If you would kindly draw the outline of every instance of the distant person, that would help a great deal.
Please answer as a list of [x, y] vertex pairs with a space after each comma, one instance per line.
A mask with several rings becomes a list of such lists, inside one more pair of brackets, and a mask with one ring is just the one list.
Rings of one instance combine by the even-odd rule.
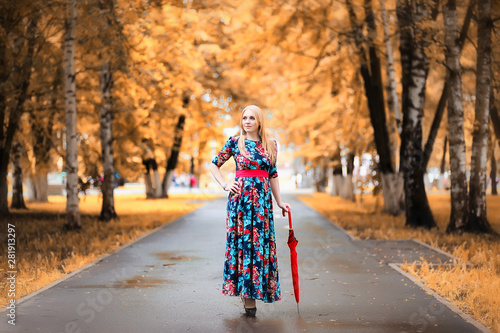
[[301, 188], [302, 186], [302, 174], [300, 173], [298, 173], [296, 177], [296, 186], [297, 188]]
[[[143, 164], [146, 168], [146, 175], [149, 176], [150, 174], [150, 170], [154, 171], [153, 172], [157, 171], [158, 167], [156, 160], [154, 156], [153, 150], [151, 149], [149, 140], [145, 138], [143, 138], [141, 142], [141, 148], [143, 151], [142, 162]], [[156, 178], [154, 175], [153, 177], [151, 177], [152, 188], [156, 190], [157, 185]]]
[[[281, 200], [277, 168], [277, 144], [275, 140], [268, 139], [264, 122], [265, 118], [261, 109], [254, 105], [249, 105], [242, 111], [240, 121], [240, 137], [230, 137], [220, 152], [213, 160], [209, 168], [215, 178], [225, 191], [229, 191], [226, 224], [227, 236], [222, 290], [223, 294], [231, 296], [241, 296], [247, 316], [256, 316], [256, 298], [267, 303], [272, 303], [281, 299], [278, 271], [273, 213], [272, 193], [279, 207], [283, 210], [290, 210], [290, 205]], [[226, 182], [219, 169], [230, 157], [234, 158], [236, 165], [236, 177], [234, 181]]]
[[197, 182], [195, 177], [196, 176], [192, 175], [190, 177], [190, 188], [193, 188], [197, 186]]

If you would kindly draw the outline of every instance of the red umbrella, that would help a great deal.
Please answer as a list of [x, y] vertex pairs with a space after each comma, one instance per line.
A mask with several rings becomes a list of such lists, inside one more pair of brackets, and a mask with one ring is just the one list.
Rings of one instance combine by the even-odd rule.
[[[287, 243], [290, 249], [291, 268], [295, 299], [297, 303], [297, 309], [298, 311], [299, 295], [299, 280], [298, 273], [297, 256], [296, 247], [299, 241], [295, 237], [292, 225], [291, 214], [290, 210], [287, 210], [289, 218], [289, 237]], [[285, 211], [283, 211], [283, 216], [285, 216]]]

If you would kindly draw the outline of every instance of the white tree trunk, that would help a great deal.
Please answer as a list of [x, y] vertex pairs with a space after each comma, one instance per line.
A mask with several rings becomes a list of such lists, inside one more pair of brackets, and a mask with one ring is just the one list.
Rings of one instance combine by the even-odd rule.
[[322, 158], [319, 163], [315, 168], [317, 177], [316, 178], [316, 188], [318, 192], [322, 192], [322, 193], [326, 192], [326, 187], [328, 184], [328, 170], [327, 163], [325, 158]]
[[101, 187], [102, 197], [102, 207], [100, 216], [100, 220], [107, 221], [117, 217], [114, 205], [114, 180], [115, 182], [113, 159], [113, 139], [112, 124], [113, 116], [111, 91], [113, 83], [112, 74], [110, 70], [110, 65], [109, 61], [104, 61], [101, 71], [100, 79], [102, 100], [101, 109], [100, 129], [101, 149], [103, 165], [103, 174], [104, 172], [103, 182]]
[[423, 178], [424, 180], [424, 185], [427, 190], [432, 190], [433, 184], [430, 182], [429, 177], [427, 173], [425, 173]]
[[48, 202], [48, 177], [46, 172], [37, 172], [36, 174], [31, 176], [31, 186], [30, 201], [43, 202]]
[[347, 174], [346, 177], [343, 177], [341, 195], [342, 198], [347, 200], [354, 201], [355, 201], [355, 197], [353, 179], [353, 175], [351, 174]]
[[[386, 46], [387, 78], [386, 88], [387, 94], [387, 102], [389, 110], [390, 110], [395, 118], [396, 126], [397, 131], [400, 136], [401, 132], [401, 117], [399, 109], [399, 104], [396, 86], [395, 73], [393, 61], [393, 55], [391, 42], [386, 10], [385, 7], [385, 0], [380, 0], [380, 3], [382, 15], [382, 20], [384, 32], [384, 41]], [[391, 127], [395, 125], [392, 123]]]
[[[160, 198], [162, 195], [162, 184], [160, 175], [158, 170], [157, 169], [153, 171], [153, 173], [152, 177], [154, 177], [153, 181], [154, 193], [154, 194], [156, 198]], [[167, 192], [170, 185], [169, 183], [167, 186]]]
[[438, 178], [437, 187], [438, 190], [443, 190], [444, 188], [444, 174], [442, 173], [441, 172]]
[[333, 175], [331, 195], [334, 196], [340, 196], [340, 194], [343, 184], [343, 179], [344, 181], [343, 175], [342, 160], [340, 148], [337, 148], [336, 152], [333, 155], [332, 161], [333, 163], [332, 167], [333, 167], [332, 173]]
[[427, 35], [424, 19], [427, 15], [426, 8], [421, 0], [414, 3], [398, 1], [398, 17], [401, 29], [406, 26], [407, 30], [401, 32], [400, 48], [403, 71], [403, 120], [401, 142], [401, 166], [400, 170], [403, 174], [404, 179], [406, 222], [406, 226], [431, 228], [437, 226], [429, 206], [424, 184], [424, 178], [422, 140], [422, 121], [424, 109], [426, 80], [428, 71], [428, 62], [425, 50]]
[[151, 170], [150, 173], [144, 173], [144, 181], [146, 189], [146, 197], [147, 199], [156, 198], [155, 195], [155, 193], [152, 185], [151, 174]]
[[455, 0], [448, 0], [447, 3], [443, 3], [443, 12], [445, 27], [446, 59], [446, 63], [448, 71], [448, 116], [449, 138], [450, 182], [451, 180], [451, 209], [450, 220], [447, 228], [448, 232], [465, 227], [467, 214], [467, 189], [465, 145], [463, 120], [464, 114], [462, 99], [462, 87], [460, 57], [460, 48], [458, 44], [458, 30], [456, 5]]
[[166, 180], [163, 185], [164, 187], [164, 193], [168, 193], [170, 186], [171, 186], [174, 173], [174, 170], [169, 170], [171, 171], [166, 172], [165, 178]]
[[346, 176], [343, 180], [343, 184], [341, 192], [341, 197], [347, 200], [354, 201], [355, 201], [355, 197], [353, 180], [354, 162], [355, 155], [351, 152], [346, 155], [346, 163], [347, 161], [346, 170]]
[[343, 176], [339, 174], [334, 174], [333, 177], [332, 187], [331, 194], [333, 196], [340, 196], [340, 194], [343, 184], [343, 180], [344, 180]]
[[25, 209], [27, 208], [24, 201], [23, 192], [23, 183], [22, 160], [22, 145], [19, 143], [15, 143], [13, 146], [13, 157], [12, 193], [12, 197], [11, 208], [16, 209]]
[[76, 114], [77, 110], [76, 103], [75, 61], [75, 31], [77, 8], [77, 0], [69, 0], [69, 9], [68, 16], [66, 20], [66, 33], [64, 45], [65, 79], [65, 98], [66, 120], [66, 166], [67, 180], [66, 227], [68, 229], [77, 229], [81, 228], [81, 224], [79, 210], [78, 183], [77, 136], [76, 125]]
[[487, 155], [490, 97], [491, 71], [491, 28], [493, 24], [491, 17], [491, 0], [482, 0], [478, 7], [477, 59], [476, 82], [476, 98], [473, 140], [471, 160], [471, 171], [469, 199], [469, 205], [470, 209], [466, 229], [477, 232], [491, 232], [492, 230], [486, 215]]
[[403, 177], [399, 174], [389, 173], [381, 174], [382, 190], [384, 201], [384, 211], [389, 214], [397, 216], [404, 212], [404, 184]]

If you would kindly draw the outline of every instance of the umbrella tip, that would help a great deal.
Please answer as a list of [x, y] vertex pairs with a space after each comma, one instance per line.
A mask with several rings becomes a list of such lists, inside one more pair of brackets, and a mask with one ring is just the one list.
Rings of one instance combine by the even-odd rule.
[[298, 302], [297, 304], [297, 311], [300, 316], [299, 306]]

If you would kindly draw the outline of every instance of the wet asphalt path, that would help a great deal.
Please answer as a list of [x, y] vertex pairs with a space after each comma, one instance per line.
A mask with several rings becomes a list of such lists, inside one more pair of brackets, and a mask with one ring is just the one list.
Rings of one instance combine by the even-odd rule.
[[[272, 304], [257, 303], [257, 318], [245, 318], [240, 298], [221, 295], [221, 288], [225, 241], [225, 210], [226, 202], [224, 197], [207, 203], [201, 208], [157, 230], [138, 241], [121, 249], [56, 285], [23, 301], [17, 307], [16, 327], [8, 324], [4, 308], [0, 325], [0, 332], [148, 332], [409, 332], [476, 332], [480, 331], [409, 280], [388, 266], [388, 261], [380, 258], [381, 251], [398, 252], [395, 243], [385, 247], [380, 243], [353, 241], [330, 222], [291, 195], [284, 194], [284, 199], [292, 204], [294, 228], [299, 241], [298, 248], [300, 283], [300, 316], [297, 312], [290, 275], [289, 252], [287, 245], [287, 219], [277, 215], [275, 220], [282, 296], [282, 301]], [[409, 254], [416, 252], [405, 243], [404, 249]]]

